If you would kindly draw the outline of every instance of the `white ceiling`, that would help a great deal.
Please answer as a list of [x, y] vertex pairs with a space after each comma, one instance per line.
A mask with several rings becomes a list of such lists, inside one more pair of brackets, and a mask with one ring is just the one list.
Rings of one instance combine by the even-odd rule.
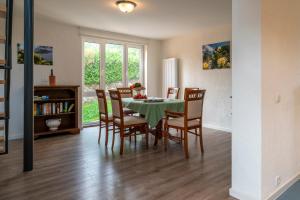
[[186, 33], [203, 28], [207, 27], [231, 24], [231, 0], [132, 0], [137, 3], [137, 7], [132, 13], [126, 14], [120, 12], [115, 4], [115, 0], [35, 0], [35, 12], [39, 15], [51, 18], [55, 20], [60, 21], [78, 26], [104, 30], [150, 38], [163, 39]]

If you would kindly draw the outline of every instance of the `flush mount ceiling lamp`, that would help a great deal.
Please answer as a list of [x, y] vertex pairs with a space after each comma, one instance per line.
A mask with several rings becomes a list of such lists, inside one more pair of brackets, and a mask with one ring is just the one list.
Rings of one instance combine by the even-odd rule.
[[121, 1], [117, 1], [116, 4], [122, 12], [127, 13], [128, 13], [132, 12], [137, 5], [135, 2], [124, 0], [119, 0]]

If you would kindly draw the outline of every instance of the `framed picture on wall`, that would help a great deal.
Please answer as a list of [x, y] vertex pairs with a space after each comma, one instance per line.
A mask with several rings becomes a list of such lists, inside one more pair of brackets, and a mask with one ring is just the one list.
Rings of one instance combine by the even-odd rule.
[[230, 41], [225, 41], [227, 42], [223, 42], [205, 45], [202, 47], [203, 57], [203, 68], [204, 70], [217, 69], [226, 69], [231, 68], [231, 64], [230, 45]]
[[[45, 65], [52, 66], [53, 64], [53, 47], [47, 46], [34, 46], [34, 64], [37, 65]], [[24, 45], [22, 44], [17, 44], [17, 63], [20, 64], [24, 64]]]

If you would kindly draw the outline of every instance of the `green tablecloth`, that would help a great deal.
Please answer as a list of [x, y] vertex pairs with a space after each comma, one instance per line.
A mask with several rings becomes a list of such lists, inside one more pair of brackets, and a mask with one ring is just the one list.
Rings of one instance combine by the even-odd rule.
[[184, 112], [184, 102], [183, 100], [165, 99], [164, 102], [148, 103], [139, 100], [135, 100], [132, 98], [123, 98], [122, 101], [124, 106], [132, 110], [145, 116], [146, 121], [147, 121], [150, 126], [150, 127], [154, 128], [158, 123], [165, 115], [165, 110], [167, 110], [177, 112]]

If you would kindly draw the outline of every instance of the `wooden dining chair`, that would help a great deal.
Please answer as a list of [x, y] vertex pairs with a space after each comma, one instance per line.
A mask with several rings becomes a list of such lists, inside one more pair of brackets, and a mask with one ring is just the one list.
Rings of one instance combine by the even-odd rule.
[[[197, 87], [189, 87], [185, 88], [185, 90], [199, 90], [199, 88]], [[195, 133], [198, 134], [197, 132], [197, 128], [195, 128]], [[183, 133], [182, 129], [181, 132], [181, 138], [183, 134]]]
[[[124, 88], [117, 88], [117, 90], [120, 94], [121, 98], [133, 98], [133, 90], [130, 88], [122, 87]], [[136, 113], [137, 112], [135, 112], [132, 110], [125, 107], [123, 107], [124, 114], [127, 115], [132, 115]]]
[[187, 90], [187, 89], [190, 90], [199, 90], [199, 88], [197, 87], [188, 87], [184, 89]]
[[[146, 138], [146, 146], [148, 149], [148, 126], [147, 121], [143, 118], [136, 116], [128, 116], [124, 115], [124, 112], [122, 108], [122, 104], [121, 95], [119, 91], [115, 90], [109, 90], [109, 92], [112, 104], [113, 116], [113, 133], [112, 150], [114, 146], [115, 135], [117, 130], [118, 129], [120, 133], [120, 153], [122, 156], [124, 149], [124, 139], [125, 137], [129, 137], [133, 135], [137, 136], [135, 135], [145, 134]], [[136, 133], [139, 132], [139, 134]]]
[[124, 87], [122, 88], [117, 88], [118, 92], [119, 91], [121, 98], [132, 98], [133, 96], [133, 90], [130, 88]]
[[[173, 87], [169, 87], [167, 93], [167, 99], [179, 99], [179, 96], [180, 88]], [[177, 132], [178, 134], [178, 129]]]
[[167, 93], [167, 98], [170, 99], [178, 99], [179, 97], [180, 88], [173, 87], [169, 87]]
[[101, 133], [102, 128], [105, 128], [106, 132], [105, 137], [105, 146], [107, 146], [108, 142], [108, 135], [110, 130], [113, 130], [109, 128], [111, 128], [113, 124], [112, 125], [113, 119], [112, 114], [109, 114], [108, 111], [107, 104], [106, 95], [104, 90], [97, 89], [96, 92], [97, 97], [98, 99], [99, 117], [99, 121], [100, 125], [99, 130], [98, 143], [100, 143]]
[[[185, 89], [185, 104], [184, 113], [165, 111], [166, 117], [164, 128], [164, 139], [165, 149], [167, 149], [167, 142], [169, 138], [177, 141], [180, 140], [184, 142], [184, 146], [185, 154], [186, 158], [189, 158], [188, 145], [188, 133], [191, 133], [195, 135], [200, 138], [200, 142], [201, 152], [204, 153], [203, 139], [202, 134], [202, 118], [204, 97], [206, 90]], [[184, 133], [182, 137], [177, 137], [170, 135], [169, 131], [171, 128], [180, 130]], [[199, 133], [193, 132], [191, 131], [196, 129], [199, 128]]]

